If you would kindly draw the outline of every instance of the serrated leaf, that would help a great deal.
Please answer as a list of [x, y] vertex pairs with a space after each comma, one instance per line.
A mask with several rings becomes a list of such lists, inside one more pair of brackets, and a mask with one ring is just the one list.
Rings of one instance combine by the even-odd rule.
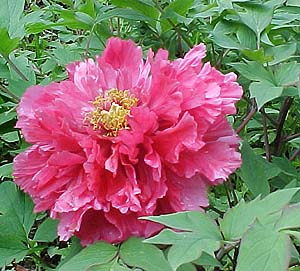
[[144, 243], [142, 239], [133, 237], [124, 242], [121, 246], [119, 253], [120, 257], [127, 265], [141, 268], [147, 271], [162, 271], [160, 270], [168, 271], [172, 270], [169, 264], [165, 258], [163, 252], [153, 245]]
[[283, 87], [277, 86], [275, 86], [266, 81], [262, 81], [260, 82], [254, 82], [250, 84], [249, 88], [251, 96], [251, 98], [255, 98], [258, 108], [259, 109], [268, 102], [273, 100], [281, 96], [283, 91]]
[[23, 235], [25, 241], [29, 232], [34, 222], [36, 216], [33, 212], [33, 203], [29, 196], [25, 194], [18, 189], [14, 183], [8, 181], [0, 184], [0, 212], [3, 214], [0, 217], [0, 221], [1, 226], [5, 224], [9, 228], [5, 229], [9, 232], [12, 231], [16, 228], [21, 229], [19, 233]]
[[156, 217], [148, 217], [145, 219], [164, 224], [175, 229], [186, 230], [182, 232], [175, 232], [169, 229], [165, 229], [157, 235], [146, 240], [146, 242], [157, 244], [161, 244], [172, 245], [168, 252], [168, 260], [173, 269], [176, 270], [180, 265], [191, 262], [198, 259], [203, 252], [213, 255], [213, 252], [217, 250], [220, 246], [220, 242], [222, 239], [219, 229], [212, 219], [206, 214], [198, 212], [184, 212], [167, 215], [164, 215]]
[[[152, 216], [144, 217], [144, 219], [159, 223], [165, 225], [169, 227], [186, 231], [192, 231], [200, 234], [204, 236], [214, 236], [218, 240], [220, 236], [220, 233], [217, 226], [211, 218], [206, 214], [202, 212], [198, 211], [189, 211], [187, 212], [179, 212], [172, 214], [157, 216]], [[198, 226], [201, 225], [201, 227]]]
[[257, 223], [244, 235], [243, 239], [242, 239], [238, 257], [236, 271], [254, 271], [252, 270], [267, 271], [271, 270], [274, 271], [284, 271], [288, 269], [290, 257], [290, 249], [291, 243], [288, 235], [280, 232], [273, 231]]
[[4, 235], [0, 233], [0, 267], [4, 267], [5, 265], [10, 264], [13, 260], [17, 261], [17, 262], [21, 260], [26, 256], [28, 252], [28, 248], [13, 234], [9, 235]]
[[33, 204], [29, 197], [17, 189], [16, 185], [9, 181], [5, 181], [0, 186], [0, 259], [0, 266], [11, 262], [13, 259], [20, 260], [27, 255], [28, 248], [23, 244], [27, 242], [27, 237], [35, 219], [35, 214], [33, 214]]
[[46, 218], [46, 220], [40, 225], [39, 226], [34, 236], [34, 240], [36, 241], [47, 242], [51, 242], [55, 239], [57, 238], [57, 232], [58, 220], [54, 220], [50, 218]]
[[226, 240], [237, 240], [241, 238], [244, 233], [248, 230], [257, 218], [259, 221], [267, 219], [266, 217], [281, 210], [288, 204], [299, 189], [297, 188], [287, 189], [279, 190], [270, 194], [263, 199], [257, 198], [247, 203], [240, 201], [238, 205], [228, 210], [224, 216], [220, 221], [220, 227], [223, 234]]
[[99, 264], [104, 264], [109, 262], [116, 256], [117, 252], [117, 248], [114, 246], [104, 242], [100, 242], [93, 244], [83, 249], [77, 254], [63, 265], [59, 267], [57, 271], [84, 271], [91, 267], [91, 266]]
[[257, 81], [265, 81], [269, 82], [274, 85], [275, 81], [273, 74], [269, 71], [265, 69], [263, 65], [255, 61], [248, 61], [245, 63], [231, 63], [230, 65], [246, 78], [250, 80]]

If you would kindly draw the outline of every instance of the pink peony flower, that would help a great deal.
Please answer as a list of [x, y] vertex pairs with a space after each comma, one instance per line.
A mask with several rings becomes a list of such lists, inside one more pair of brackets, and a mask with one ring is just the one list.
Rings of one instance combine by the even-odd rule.
[[139, 220], [141, 216], [156, 215], [187, 210], [200, 210], [208, 205], [206, 188], [223, 182], [241, 163], [241, 158], [237, 150], [239, 139], [226, 119], [226, 115], [236, 113], [235, 103], [242, 96], [242, 89], [236, 82], [236, 75], [232, 73], [224, 75], [207, 63], [203, 64], [202, 59], [205, 55], [205, 47], [202, 43], [190, 50], [184, 58], [169, 62], [167, 50], [159, 50], [155, 56], [150, 49], [145, 63], [142, 57], [142, 50], [131, 41], [124, 41], [117, 38], [110, 38], [101, 57], [71, 64], [67, 68], [70, 79], [57, 83], [52, 83], [46, 86], [33, 86], [26, 91], [17, 110], [19, 118], [16, 126], [22, 130], [25, 139], [33, 145], [14, 159], [14, 181], [25, 191], [31, 195], [35, 203], [35, 212], [50, 210], [50, 217], [59, 219], [58, 233], [62, 241], [74, 235], [78, 236], [85, 245], [101, 239], [112, 243], [123, 241], [132, 235], [148, 237], [160, 230], [161, 226], [151, 222]]

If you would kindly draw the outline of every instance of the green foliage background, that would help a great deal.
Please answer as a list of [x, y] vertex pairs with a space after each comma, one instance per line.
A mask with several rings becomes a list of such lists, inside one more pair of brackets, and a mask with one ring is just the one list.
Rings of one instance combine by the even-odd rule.
[[[0, 0], [0, 231], [0, 269], [5, 270], [21, 270], [92, 271], [124, 271], [128, 270], [163, 271], [227, 270], [246, 271], [299, 271], [300, 233], [300, 180], [299, 176], [300, 164], [300, 65], [299, 61], [300, 43], [300, 0], [70, 0]], [[235, 71], [239, 76], [239, 82], [244, 88], [244, 97], [238, 104], [238, 115], [227, 117], [243, 140], [241, 147], [243, 166], [225, 183], [210, 190], [210, 206], [205, 213], [186, 212], [158, 217], [143, 218], [169, 226], [159, 234], [147, 240], [132, 238], [116, 246], [100, 242], [82, 249], [76, 237], [67, 242], [59, 242], [56, 232], [57, 221], [50, 220], [46, 213], [33, 214], [33, 202], [11, 182], [13, 157], [28, 146], [15, 126], [16, 118], [16, 106], [27, 87], [37, 84], [46, 84], [66, 78], [65, 65], [73, 61], [101, 54], [107, 39], [112, 36], [133, 40], [145, 50], [163, 48], [168, 50], [172, 59], [183, 56], [193, 45], [203, 42], [207, 45], [207, 56], [205, 60], [224, 72]]]

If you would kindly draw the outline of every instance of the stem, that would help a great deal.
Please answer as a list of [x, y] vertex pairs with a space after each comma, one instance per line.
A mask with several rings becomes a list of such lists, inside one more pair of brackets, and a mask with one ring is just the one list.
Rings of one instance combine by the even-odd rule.
[[280, 141], [285, 142], [286, 142], [294, 139], [300, 137], [300, 133], [296, 133], [298, 134], [292, 134], [294, 135], [287, 136], [281, 139], [283, 140]]
[[216, 259], [220, 261], [225, 255], [237, 246], [240, 242], [241, 241], [236, 241], [234, 242], [229, 244], [224, 246], [225, 247], [223, 247], [217, 252]]
[[[187, 44], [191, 49], [193, 46], [193, 45], [189, 39], [184, 35], [182, 34], [180, 29], [178, 28], [176, 24], [174, 24], [172, 20], [168, 18], [165, 19], [168, 21], [168, 22], [173, 28], [177, 33], [177, 34], [181, 36], [183, 40], [187, 43]], [[164, 11], [159, 4], [159, 0], [155, 1], [155, 4], [157, 8], [160, 12], [161, 13], [162, 13], [163, 15]]]
[[229, 189], [233, 198], [233, 204], [236, 205], [238, 204], [238, 199], [236, 194], [234, 188], [233, 184], [230, 178], [228, 178], [228, 181], [227, 181]]
[[241, 124], [236, 130], [237, 133], [239, 134], [244, 128], [254, 115], [256, 113], [257, 109], [256, 103], [254, 99], [253, 98], [252, 103], [251, 110], [249, 112], [246, 117]]
[[85, 58], [88, 58], [89, 53], [88, 52], [89, 50], [92, 37], [96, 24], [93, 24], [92, 28], [91, 29], [89, 37], [87, 41], [84, 55]]
[[25, 81], [29, 81], [27, 77], [23, 74], [21, 70], [19, 70], [19, 68], [11, 61], [9, 57], [3, 54], [2, 55], [2, 56], [6, 61], [15, 71], [20, 77], [21, 79]]
[[0, 84], [0, 90], [5, 93], [9, 95], [11, 99], [15, 101], [17, 103], [19, 103], [20, 100], [18, 96], [17, 96], [4, 86]]
[[285, 120], [288, 113], [290, 107], [293, 101], [293, 98], [291, 97], [287, 97], [284, 101], [280, 111], [279, 114], [278, 121], [278, 125], [276, 135], [276, 137], [274, 141], [274, 153], [275, 155], [279, 155], [282, 141], [282, 132]]
[[220, 54], [216, 63], [215, 67], [218, 68], [221, 66], [221, 63], [223, 59], [230, 51], [230, 49], [226, 49], [224, 52], [220, 53]]
[[275, 127], [277, 127], [279, 123], [278, 124], [277, 120], [275, 120], [272, 118], [264, 111], [262, 112], [261, 110], [261, 114], [265, 116], [265, 118], [269, 120]]
[[300, 153], [300, 148], [298, 148], [292, 155], [289, 159], [289, 161], [292, 161], [296, 159], [296, 158]]
[[229, 194], [228, 189], [226, 184], [224, 184], [224, 188], [225, 188], [226, 195], [230, 209], [231, 208], [233, 207], [233, 205], [231, 201], [230, 195]]
[[209, 209], [210, 209], [221, 216], [222, 218], [224, 215], [226, 213], [212, 206], [210, 206]]
[[183, 50], [182, 46], [181, 35], [178, 33], [177, 32], [178, 38], [178, 53], [180, 57], [183, 57]]
[[[270, 146], [268, 137], [267, 122], [266, 118], [264, 114], [262, 114], [263, 131], [264, 139], [265, 146], [266, 156], [267, 161], [271, 162], [271, 157]], [[261, 113], [265, 113], [264, 108], [261, 108]]]

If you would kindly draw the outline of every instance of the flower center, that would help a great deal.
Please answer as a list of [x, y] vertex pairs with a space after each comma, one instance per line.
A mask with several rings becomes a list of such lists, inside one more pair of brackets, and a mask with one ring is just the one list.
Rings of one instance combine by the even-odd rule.
[[132, 95], [130, 95], [128, 90], [111, 89], [104, 95], [106, 96], [101, 95], [97, 96], [95, 100], [91, 103], [96, 107], [93, 111], [86, 114], [85, 120], [89, 121], [92, 126], [94, 130], [101, 129], [107, 130], [106, 131], [105, 135], [110, 136], [117, 136], [119, 130], [125, 129], [129, 129], [127, 118], [129, 114], [132, 107], [137, 105], [138, 99]]

